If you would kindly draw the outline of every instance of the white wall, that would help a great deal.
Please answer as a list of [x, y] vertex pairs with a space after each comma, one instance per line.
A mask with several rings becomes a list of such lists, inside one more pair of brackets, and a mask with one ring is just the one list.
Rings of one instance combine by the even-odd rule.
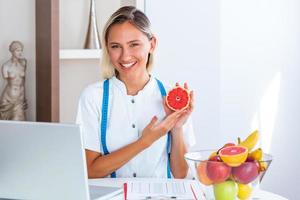
[[300, 49], [300, 2], [296, 0], [251, 0], [247, 1], [232, 0], [228, 1], [221, 1], [221, 13], [220, 18], [221, 29], [220, 33], [221, 41], [220, 51], [221, 55], [221, 63], [220, 67], [221, 75], [221, 95], [220, 104], [221, 132], [225, 140], [234, 139], [238, 135], [244, 137], [248, 134], [250, 130], [258, 128], [262, 134], [261, 145], [265, 151], [269, 152], [274, 156], [274, 160], [262, 183], [262, 187], [282, 195], [290, 199], [295, 199], [299, 198], [296, 192], [300, 183], [299, 178], [300, 157], [296, 155], [299, 137], [300, 127], [298, 122], [300, 110], [300, 93], [297, 87], [300, 83], [299, 53]]
[[186, 81], [195, 93], [195, 110], [193, 116], [193, 120], [198, 144], [195, 148], [200, 149], [217, 147], [216, 145], [221, 143], [219, 121], [220, 78], [219, 69], [219, 6], [218, 1], [195, 0], [186, 2], [179, 0], [152, 0], [146, 2], [146, 12], [152, 24], [152, 28], [158, 39], [158, 46], [153, 74], [159, 78], [164, 82], [174, 85], [177, 81], [182, 84]]
[[238, 136], [244, 138], [254, 129], [258, 128], [262, 132], [261, 145], [265, 151], [270, 153], [274, 156], [274, 160], [262, 183], [262, 188], [282, 195], [290, 199], [297, 199], [297, 191], [299, 184], [299, 172], [300, 158], [297, 154], [297, 144], [300, 138], [296, 134], [300, 132], [299, 118], [300, 108], [300, 93], [298, 88], [300, 81], [299, 55], [300, 49], [300, 27], [299, 0], [235, 0], [207, 1], [201, 0], [187, 1], [171, 0], [167, 1], [149, 0], [146, 4], [146, 11], [159, 38], [159, 46], [157, 53], [157, 60], [154, 73], [162, 79], [173, 83], [177, 81], [188, 81], [196, 93], [196, 108], [193, 116], [197, 142], [196, 149], [213, 148], [230, 141], [236, 142]]
[[[17, 40], [21, 41], [24, 45], [24, 49], [23, 54], [27, 61], [26, 79], [25, 86], [26, 96], [28, 105], [28, 109], [26, 111], [27, 121], [35, 121], [36, 117], [35, 109], [36, 105], [35, 90], [36, 85], [35, 82], [35, 20], [35, 0], [14, 0], [10, 1], [4, 0], [0, 0], [0, 64], [1, 70], [2, 72], [2, 66], [5, 62], [11, 58], [11, 54], [9, 51], [9, 45], [12, 41]], [[1, 71], [0, 79], [0, 93], [2, 93], [6, 83], [3, 79]]]
[[[88, 26], [89, 13], [90, 5], [90, 0], [61, 0], [60, 3], [60, 47], [63, 49], [79, 49], [83, 48], [84, 43], [87, 30]], [[115, 1], [99, 0], [95, 0], [96, 13], [97, 17], [97, 21], [100, 35], [102, 35], [102, 29], [105, 23], [113, 12], [120, 7], [120, 0]]]

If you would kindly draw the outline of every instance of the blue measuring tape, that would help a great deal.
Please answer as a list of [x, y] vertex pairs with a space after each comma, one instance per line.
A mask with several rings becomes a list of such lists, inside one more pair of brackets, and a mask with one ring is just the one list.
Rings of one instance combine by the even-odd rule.
[[[109, 92], [109, 79], [106, 79], [103, 84], [103, 90], [102, 109], [102, 114], [100, 126], [100, 133], [101, 143], [103, 148], [104, 154], [105, 155], [109, 154], [109, 152], [106, 144], [106, 140], [107, 120], [108, 112]], [[167, 177], [170, 178], [171, 178], [170, 162], [170, 155], [169, 151], [171, 143], [171, 136], [170, 132], [168, 132], [167, 139], [167, 159], [168, 157], [167, 166]], [[157, 79], [156, 80], [161, 93], [162, 97], [166, 96], [166, 91], [162, 83], [162, 82]], [[111, 175], [112, 178], [116, 178], [116, 172], [111, 173]]]
[[[170, 155], [169, 151], [171, 143], [171, 135], [170, 130], [167, 134], [167, 159], [168, 157], [167, 166], [167, 177], [170, 178], [171, 178], [170, 162]], [[157, 79], [156, 80], [160, 90], [161, 95], [163, 96], [161, 97], [165, 97], [166, 95], [166, 91], [161, 81]]]
[[[101, 131], [100, 133], [101, 137], [101, 141], [104, 153], [104, 155], [110, 154], [109, 153], [106, 143], [106, 138], [107, 122], [108, 110], [109, 92], [109, 81], [107, 78], [104, 82], [103, 89], [102, 110], [101, 125]], [[111, 175], [112, 178], [116, 178], [116, 172], [112, 172]]]

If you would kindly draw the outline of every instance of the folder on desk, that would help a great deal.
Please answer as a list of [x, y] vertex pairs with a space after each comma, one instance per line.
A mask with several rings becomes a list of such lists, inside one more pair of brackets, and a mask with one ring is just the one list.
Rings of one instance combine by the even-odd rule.
[[201, 200], [205, 198], [198, 182], [193, 180], [175, 179], [150, 179], [145, 180], [134, 180], [127, 182], [124, 186], [124, 193], [126, 193], [125, 199], [131, 200], [144, 199], [166, 199], [164, 198], [173, 199], [190, 199]]

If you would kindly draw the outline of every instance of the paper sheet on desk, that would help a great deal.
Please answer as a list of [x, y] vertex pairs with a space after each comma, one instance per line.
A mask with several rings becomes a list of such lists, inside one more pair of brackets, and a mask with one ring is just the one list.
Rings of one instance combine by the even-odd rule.
[[183, 199], [194, 200], [192, 199], [200, 200], [205, 199], [202, 192], [200, 188], [200, 184], [196, 181], [191, 180], [169, 179], [153, 179], [148, 180], [133, 180], [127, 183], [127, 200], [146, 199]]

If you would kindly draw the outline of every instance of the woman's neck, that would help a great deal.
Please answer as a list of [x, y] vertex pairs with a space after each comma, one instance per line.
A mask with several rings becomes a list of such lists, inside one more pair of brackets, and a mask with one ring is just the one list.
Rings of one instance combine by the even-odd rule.
[[125, 84], [128, 96], [129, 95], [136, 95], [139, 91], [143, 89], [150, 79], [150, 75], [147, 73], [146, 73], [141, 76], [129, 77], [117, 77]]

